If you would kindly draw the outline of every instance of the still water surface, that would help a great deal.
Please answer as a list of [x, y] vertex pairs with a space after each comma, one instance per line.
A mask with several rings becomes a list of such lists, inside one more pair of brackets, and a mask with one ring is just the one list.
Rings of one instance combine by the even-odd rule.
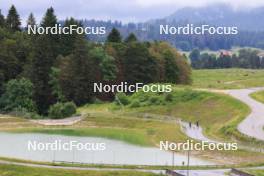
[[[15, 133], [0, 133], [0, 156], [14, 158], [37, 161], [48, 161], [46, 162], [58, 161], [77, 162], [93, 164], [115, 164], [138, 165], [171, 165], [174, 157], [174, 165], [182, 165], [183, 163], [187, 164], [187, 155], [180, 154], [176, 153], [173, 158], [172, 153], [167, 151], [162, 151], [157, 148], [149, 147], [145, 147], [134, 145], [128, 144], [124, 142], [102, 138], [96, 137], [80, 137], [57, 135], [52, 135], [33, 133], [13, 134]], [[28, 149], [28, 142], [47, 143], [51, 143], [57, 140], [63, 143], [68, 143], [71, 141], [76, 141], [83, 144], [88, 143], [105, 143], [105, 150], [93, 151], [82, 150], [78, 150], [74, 147], [72, 151], [59, 150], [35, 151]], [[214, 163], [191, 157], [190, 161], [190, 165], [209, 165]]]

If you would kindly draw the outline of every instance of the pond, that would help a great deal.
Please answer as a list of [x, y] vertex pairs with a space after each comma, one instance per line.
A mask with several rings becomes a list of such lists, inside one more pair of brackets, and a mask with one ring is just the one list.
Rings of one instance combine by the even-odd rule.
[[[54, 161], [77, 162], [91, 164], [111, 164], [134, 165], [172, 165], [173, 160], [175, 165], [187, 164], [187, 155], [175, 153], [174, 155], [168, 151], [163, 151], [158, 148], [150, 147], [144, 147], [125, 143], [125, 142], [96, 137], [81, 137], [57, 135], [53, 135], [33, 133], [24, 133], [20, 134], [14, 133], [0, 133], [0, 156], [5, 157], [36, 161], [50, 162]], [[91, 144], [93, 148], [87, 151], [88, 147], [81, 150], [76, 147], [72, 147], [72, 150], [66, 150], [67, 148], [58, 148], [58, 146], [62, 146], [62, 144]], [[214, 163], [196, 158], [190, 157], [190, 165], [210, 165]], [[53, 144], [53, 148], [49, 145], [46, 144]], [[46, 143], [45, 147], [49, 148], [42, 148]], [[54, 144], [61, 144], [55, 146]], [[96, 143], [99, 147], [95, 145]]]

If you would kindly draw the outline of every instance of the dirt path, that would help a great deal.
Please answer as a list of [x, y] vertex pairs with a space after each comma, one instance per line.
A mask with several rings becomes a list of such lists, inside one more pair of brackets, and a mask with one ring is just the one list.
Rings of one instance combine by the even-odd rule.
[[65, 126], [72, 125], [82, 120], [83, 118], [83, 116], [74, 116], [76, 117], [71, 117], [63, 119], [47, 119], [35, 120], [31, 120], [31, 122], [43, 125], [52, 126], [60, 125]]

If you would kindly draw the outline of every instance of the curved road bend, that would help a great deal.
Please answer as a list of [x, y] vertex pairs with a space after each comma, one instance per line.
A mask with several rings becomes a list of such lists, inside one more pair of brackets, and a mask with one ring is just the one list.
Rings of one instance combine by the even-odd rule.
[[[237, 128], [238, 128], [239, 132], [248, 136], [251, 137], [255, 138], [259, 140], [263, 140], [264, 141], [264, 105], [263, 103], [257, 101], [250, 97], [250, 94], [259, 91], [264, 90], [264, 87], [258, 87], [254, 88], [241, 89], [225, 90], [204, 89], [200, 89], [200, 90], [219, 93], [219, 92], [227, 94], [241, 101], [247, 105], [248, 105], [251, 110], [251, 113], [239, 124]], [[194, 137], [196, 135], [196, 139], [200, 140], [205, 137], [208, 141], [208, 138], [202, 135], [201, 131], [203, 130], [199, 129], [195, 129], [195, 131], [186, 128], [184, 132], [190, 137]], [[187, 126], [183, 123], [183, 127]], [[196, 134], [193, 133], [201, 133], [197, 135]], [[209, 141], [213, 141], [211, 140], [209, 138]]]
[[264, 123], [264, 104], [261, 103], [257, 101], [250, 97], [250, 94], [257, 91], [264, 90], [264, 87], [261, 87], [257, 88], [242, 89], [234, 90], [229, 90], [225, 92], [233, 97], [238, 99], [246, 104], [250, 107], [251, 111], [251, 112], [238, 126], [238, 130], [242, 133], [251, 137], [253, 137], [259, 140], [264, 140], [264, 129], [263, 131]]
[[[241, 101], [249, 106], [251, 110], [251, 112], [238, 126], [238, 130], [242, 133], [248, 136], [253, 137], [260, 140], [264, 140], [264, 129], [263, 131], [264, 123], [264, 104], [261, 103], [255, 100], [250, 97], [250, 94], [257, 91], [264, 90], [264, 87], [261, 87], [257, 88], [241, 89], [229, 90], [225, 90], [221, 92], [228, 94], [233, 97], [240, 100]], [[180, 122], [181, 126], [184, 133], [191, 138], [202, 141], [205, 141], [217, 143], [218, 141], [210, 139], [204, 135], [202, 131], [203, 131], [201, 126], [197, 127], [194, 123], [191, 128], [190, 128], [188, 123], [181, 121]], [[253, 151], [264, 152], [263, 149], [259, 148], [253, 148], [246, 146], [239, 146], [243, 149], [250, 150], [248, 151]], [[214, 93], [214, 90], [209, 90], [213, 91]]]

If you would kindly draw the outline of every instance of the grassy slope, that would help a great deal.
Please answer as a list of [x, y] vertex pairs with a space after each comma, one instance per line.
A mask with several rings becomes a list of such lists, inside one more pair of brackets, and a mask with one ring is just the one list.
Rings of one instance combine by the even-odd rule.
[[[207, 135], [215, 138], [228, 139], [233, 135], [244, 140], [243, 136], [236, 131], [236, 125], [245, 117], [249, 110], [244, 104], [227, 96], [210, 93], [202, 93], [202, 96], [192, 97], [187, 101], [179, 101], [175, 103], [165, 105], [159, 105], [135, 108], [125, 108], [124, 110], [116, 109], [115, 105], [109, 103], [98, 105], [91, 105], [80, 108], [81, 112], [90, 114], [82, 122], [69, 127], [49, 127], [37, 126], [22, 120], [18, 122], [13, 123], [0, 118], [0, 129], [5, 130], [14, 130], [22, 132], [35, 132], [81, 136], [95, 136], [121, 140], [129, 143], [141, 145], [155, 145], [161, 140], [167, 140], [177, 142], [186, 140], [186, 136], [181, 132], [179, 126], [165, 119], [146, 118], [142, 118], [142, 114], [149, 113], [153, 114], [168, 115], [183, 118], [184, 120], [194, 122], [198, 120], [205, 127]], [[213, 87], [207, 85], [214, 85], [215, 88], [226, 88], [223, 83], [218, 83], [217, 80], [236, 81], [228, 84], [228, 88], [247, 87], [251, 87], [251, 85], [263, 85], [264, 71], [249, 70], [233, 69], [225, 70], [198, 70], [194, 71], [194, 87], [200, 87], [204, 88]], [[246, 159], [250, 155], [253, 157], [255, 162], [259, 161], [263, 161], [263, 156], [256, 154], [240, 153], [243, 161], [251, 161]], [[242, 80], [245, 76], [249, 80]], [[177, 96], [180, 100], [183, 95]], [[230, 155], [238, 155], [234, 153]], [[238, 83], [236, 80], [240, 80]]]
[[[239, 101], [227, 96], [204, 92], [197, 92], [193, 95], [193, 91], [187, 90], [183, 90], [174, 94], [175, 99], [180, 99], [175, 102], [164, 105], [141, 106], [137, 108], [132, 108], [128, 106], [123, 109], [118, 109], [116, 105], [112, 104], [92, 105], [86, 106], [80, 109], [81, 112], [90, 114], [90, 116], [102, 116], [101, 123], [97, 121], [96, 125], [109, 125], [114, 124], [115, 127], [119, 126], [127, 128], [135, 125], [129, 123], [123, 126], [126, 120], [122, 122], [122, 118], [130, 118], [135, 117], [143, 119], [149, 122], [138, 126], [143, 129], [149, 134], [150, 134], [148, 140], [155, 141], [154, 143], [158, 143], [160, 140], [179, 141], [183, 142], [187, 140], [178, 134], [182, 134], [178, 126], [173, 127], [169, 129], [161, 127], [164, 122], [171, 124], [171, 120], [166, 119], [170, 116], [175, 118], [180, 117], [185, 120], [194, 122], [198, 120], [206, 129], [207, 135], [224, 140], [231, 140], [232, 135], [244, 140], [241, 134], [236, 131], [236, 126], [249, 112], [248, 107]], [[249, 153], [241, 151], [236, 152], [208, 153], [204, 153], [201, 155], [211, 155], [211, 158], [217, 158], [221, 155], [236, 158], [235, 161], [241, 163], [241, 162], [245, 163], [250, 161], [254, 158], [254, 162], [263, 162], [263, 156], [256, 153]], [[151, 128], [150, 121], [159, 119], [163, 122], [158, 122], [158, 123], [162, 130], [157, 130], [157, 128]], [[105, 119], [110, 119], [102, 117], [111, 117], [113, 119], [117, 118], [116, 123], [104, 123]], [[139, 94], [131, 97], [129, 101], [134, 101], [141, 97], [141, 98], [145, 99], [144, 95]], [[147, 102], [142, 102], [143, 105]], [[94, 119], [90, 117], [89, 120]], [[180, 97], [186, 97], [182, 99]], [[224, 108], [227, 111], [223, 111]], [[247, 158], [251, 156], [251, 159]]]
[[[18, 132], [34, 132], [50, 134], [56, 134], [76, 136], [89, 136], [102, 137], [124, 141], [128, 143], [133, 144], [147, 146], [153, 146], [157, 144], [160, 140], [165, 140], [167, 139], [173, 141], [182, 141], [187, 139], [176, 124], [163, 122], [152, 120], [136, 119], [128, 116], [124, 116], [120, 114], [114, 114], [110, 112], [103, 112], [99, 111], [98, 113], [94, 113], [86, 118], [80, 123], [74, 125], [70, 127], [42, 127], [34, 128], [33, 125], [26, 128], [18, 128], [20, 129], [8, 128], [4, 129], [5, 131]], [[106, 105], [101, 105], [104, 107]], [[0, 122], [1, 125], [1, 119]]]
[[210, 69], [207, 69], [203, 70], [193, 70], [193, 83], [192, 87], [199, 88], [205, 88], [226, 89], [235, 89], [251, 87], [255, 87], [264, 86], [264, 70], [239, 69], [216, 69], [208, 70]]
[[158, 174], [147, 173], [143, 172], [129, 171], [90, 171], [72, 170], [65, 170], [59, 169], [61, 170], [55, 169], [40, 168], [30, 167], [21, 166], [7, 165], [0, 165], [0, 176], [155, 176]]
[[256, 100], [260, 102], [264, 103], [264, 91], [257, 91], [259, 92], [252, 93], [250, 96]]
[[[231, 136], [236, 134], [236, 125], [245, 117], [248, 112], [248, 107], [234, 99], [224, 95], [212, 93], [202, 92], [181, 89], [177, 89], [173, 94], [174, 99], [173, 102], [163, 105], [150, 105], [136, 108], [132, 108], [128, 106], [123, 109], [113, 103], [97, 104], [89, 105], [81, 108], [78, 110], [88, 116], [81, 122], [69, 127], [50, 127], [36, 126], [33, 124], [25, 124], [19, 128], [13, 128], [18, 126], [16, 121], [15, 125], [2, 123], [0, 117], [0, 128], [3, 130], [9, 130], [17, 132], [36, 132], [52, 134], [56, 134], [80, 136], [94, 136], [103, 137], [120, 140], [133, 144], [148, 146], [153, 146], [158, 144], [160, 140], [167, 140], [173, 142], [186, 142], [187, 138], [181, 131], [179, 126], [174, 121], [166, 119], [166, 116], [180, 117], [185, 120], [194, 122], [198, 120], [206, 129], [206, 133], [212, 137], [230, 140]], [[256, 153], [250, 153], [239, 151], [238, 152], [212, 153], [202, 153], [198, 155], [205, 156], [218, 160], [224, 156], [232, 157], [232, 161], [236, 163], [245, 163], [250, 161], [254, 158], [254, 162], [264, 162], [264, 156]], [[130, 99], [136, 100], [140, 97], [145, 97], [138, 93]], [[159, 99], [163, 99], [165, 95], [158, 95]], [[4, 122], [9, 121], [4, 119]], [[148, 118], [144, 116], [147, 114]]]
[[256, 176], [264, 176], [264, 169], [262, 170], [246, 170], [246, 172], [252, 174]]
[[[202, 92], [194, 91], [186, 89], [187, 90], [176, 89], [173, 95], [174, 99], [172, 103], [168, 103], [165, 105], [157, 105], [147, 106], [136, 108], [126, 108], [126, 111], [136, 115], [139, 113], [149, 113], [170, 116], [183, 119], [185, 121], [190, 121], [194, 123], [197, 121], [205, 128], [207, 134], [215, 138], [226, 139], [231, 138], [233, 134], [237, 137], [240, 137], [240, 135], [236, 133], [236, 127], [239, 122], [243, 120], [250, 111], [248, 107], [239, 101], [230, 97], [225, 95], [206, 92]], [[130, 98], [132, 102], [137, 100], [141, 101], [142, 97], [146, 100], [145, 93], [137, 93]], [[147, 97], [149, 100], [142, 102], [143, 105], [154, 97]], [[163, 95], [159, 95], [158, 97], [163, 97]]]
[[[165, 95], [152, 95], [144, 93], [138, 93], [129, 98], [131, 103], [135, 101], [141, 101], [140, 98], [144, 97], [145, 100], [139, 105], [142, 107], [132, 108], [128, 106], [121, 110], [114, 104], [106, 104], [90, 105], [79, 109], [80, 112], [89, 114], [89, 117], [85, 118], [85, 120], [71, 128], [67, 127], [54, 128], [34, 128], [31, 126], [25, 129], [21, 129], [15, 130], [21, 132], [30, 132], [53, 133], [66, 135], [85, 136], [94, 136], [103, 137], [121, 140], [134, 144], [145, 145], [153, 145], [159, 143], [160, 140], [169, 140], [177, 142], [186, 140], [186, 138], [180, 130], [179, 126], [174, 122], [169, 121], [164, 118], [169, 115], [173, 119], [180, 118], [186, 121], [194, 122], [199, 121], [201, 125], [205, 128], [207, 135], [215, 138], [226, 139], [230, 139], [234, 135], [237, 137], [241, 137], [236, 131], [236, 126], [249, 112], [248, 107], [239, 101], [229, 97], [229, 96], [210, 93], [179, 89], [173, 93], [174, 100], [164, 105], [152, 105], [146, 104], [153, 99], [158, 99], [159, 101], [163, 101]], [[144, 119], [144, 114], [154, 114], [161, 115], [157, 117], [154, 115]], [[85, 128], [87, 127], [94, 127], [92, 128]]]

